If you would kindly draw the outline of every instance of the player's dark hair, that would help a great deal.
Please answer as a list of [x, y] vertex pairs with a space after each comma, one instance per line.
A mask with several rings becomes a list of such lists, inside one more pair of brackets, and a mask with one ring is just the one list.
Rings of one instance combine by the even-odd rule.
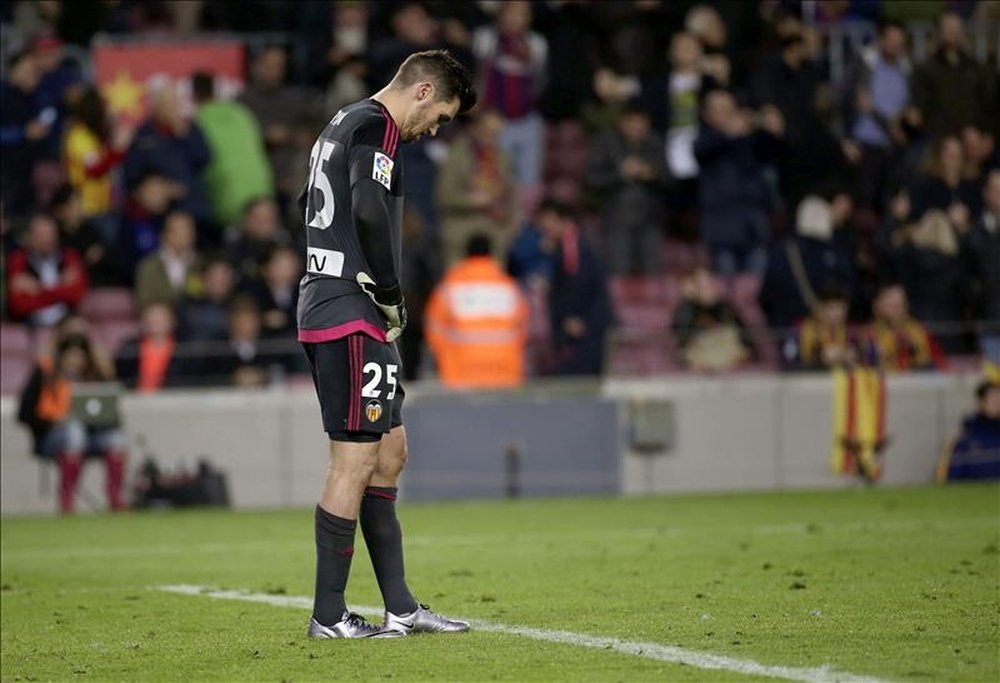
[[214, 76], [210, 73], [204, 71], [200, 71], [193, 74], [191, 80], [192, 94], [196, 102], [211, 101], [215, 96], [215, 87]]
[[489, 256], [492, 251], [492, 243], [490, 237], [484, 233], [476, 233], [470, 237], [467, 243], [466, 250], [467, 256], [472, 257]]
[[393, 79], [393, 83], [401, 87], [407, 87], [420, 80], [433, 80], [438, 91], [437, 96], [438, 100], [449, 101], [455, 98], [459, 100], [459, 113], [469, 112], [476, 103], [477, 95], [470, 72], [446, 50], [440, 49], [414, 53], [405, 59]]

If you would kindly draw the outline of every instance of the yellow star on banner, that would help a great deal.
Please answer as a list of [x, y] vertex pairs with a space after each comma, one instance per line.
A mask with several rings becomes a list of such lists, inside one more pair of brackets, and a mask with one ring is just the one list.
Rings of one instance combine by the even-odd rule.
[[113, 115], [138, 116], [142, 114], [142, 99], [144, 91], [144, 85], [133, 80], [128, 72], [124, 70], [118, 70], [113, 80], [105, 84], [102, 89], [107, 100], [110, 111]]

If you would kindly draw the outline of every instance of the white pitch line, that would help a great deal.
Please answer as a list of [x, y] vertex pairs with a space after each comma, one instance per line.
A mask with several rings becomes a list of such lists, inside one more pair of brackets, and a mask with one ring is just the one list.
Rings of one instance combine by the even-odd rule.
[[[542, 641], [606, 650], [663, 662], [682, 664], [702, 669], [725, 671], [741, 674], [762, 676], [806, 683], [886, 683], [883, 679], [837, 671], [829, 666], [813, 667], [793, 667], [762, 664], [752, 660], [736, 658], [656, 643], [641, 642], [570, 632], [509, 625], [473, 619], [469, 621], [476, 630], [520, 636]], [[158, 586], [153, 589], [171, 593], [261, 603], [281, 607], [312, 608], [313, 600], [306, 597], [247, 593], [231, 590], [216, 590], [201, 586], [183, 584]], [[367, 606], [353, 606], [354, 611], [367, 615], [382, 616], [383, 608]]]

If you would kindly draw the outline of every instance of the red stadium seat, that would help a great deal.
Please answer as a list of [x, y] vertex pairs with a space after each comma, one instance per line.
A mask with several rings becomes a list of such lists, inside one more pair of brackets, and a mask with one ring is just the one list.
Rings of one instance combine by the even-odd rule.
[[7, 395], [16, 395], [22, 390], [29, 376], [33, 365], [31, 355], [23, 353], [8, 353], [5, 349], [0, 359], [0, 393]]
[[135, 304], [132, 292], [126, 288], [104, 287], [106, 288], [95, 288], [88, 291], [81, 303], [80, 312], [85, 318], [94, 322], [111, 321], [127, 321], [135, 318]]
[[0, 351], [5, 357], [10, 354], [21, 354], [29, 352], [32, 346], [32, 341], [27, 326], [18, 324], [6, 323], [0, 325]]

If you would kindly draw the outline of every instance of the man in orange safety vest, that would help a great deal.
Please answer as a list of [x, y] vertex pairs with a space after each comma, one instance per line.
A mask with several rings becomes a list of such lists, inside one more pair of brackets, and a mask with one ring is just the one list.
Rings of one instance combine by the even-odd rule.
[[524, 378], [524, 364], [528, 317], [528, 306], [515, 280], [506, 274], [498, 262], [491, 255], [491, 242], [488, 236], [479, 233], [469, 239], [466, 258], [450, 269], [432, 293], [425, 316], [428, 343], [435, 357], [440, 378], [446, 386], [472, 388], [510, 387], [520, 385]]

